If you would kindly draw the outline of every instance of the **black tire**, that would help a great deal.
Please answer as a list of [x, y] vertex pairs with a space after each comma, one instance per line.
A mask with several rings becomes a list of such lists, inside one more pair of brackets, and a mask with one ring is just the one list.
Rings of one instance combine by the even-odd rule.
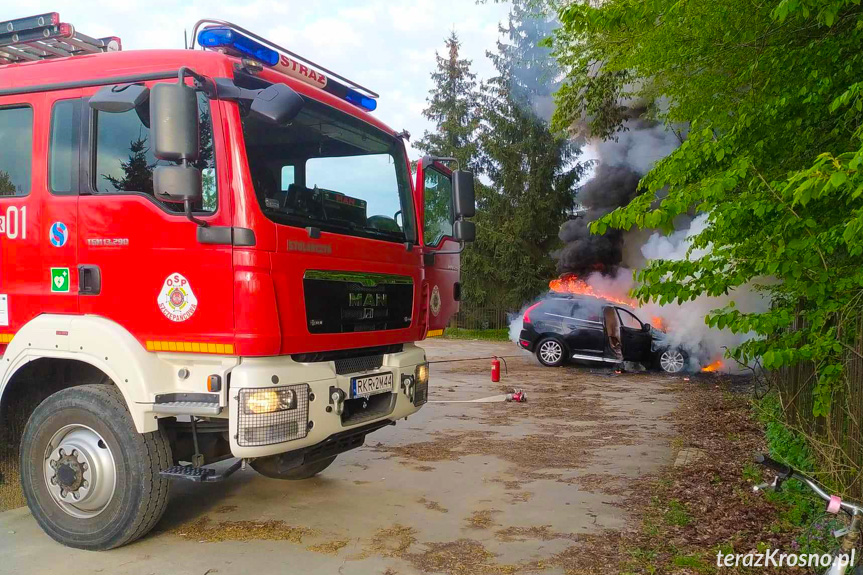
[[535, 353], [538, 360], [541, 364], [547, 367], [558, 367], [565, 363], [568, 356], [565, 344], [557, 338], [553, 337], [545, 337], [538, 342], [535, 349]]
[[[169, 441], [163, 430], [144, 434], [137, 432], [122, 395], [114, 385], [84, 385], [62, 390], [48, 397], [35, 409], [26, 426], [21, 443], [21, 484], [30, 510], [44, 531], [62, 545], [88, 550], [107, 550], [130, 543], [147, 534], [161, 518], [167, 506], [169, 482], [158, 474], [171, 465], [172, 458]], [[45, 463], [49, 459], [48, 445], [52, 440], [60, 444], [72, 435], [60, 436], [70, 429], [84, 433], [94, 432], [99, 438], [98, 449], [107, 449], [107, 458], [99, 461], [113, 461], [113, 493], [103, 507], [86, 512], [96, 515], [75, 517], [72, 513], [84, 512], [73, 506], [62, 507], [51, 493]], [[63, 478], [90, 468], [73, 463], [65, 466]], [[93, 492], [101, 485], [94, 479]], [[61, 476], [59, 468], [52, 481]], [[86, 459], [79, 454], [74, 459]], [[105, 458], [102, 451], [96, 456]]]
[[324, 470], [334, 462], [337, 456], [330, 457], [294, 468], [284, 472], [279, 472], [278, 465], [278, 460], [280, 456], [273, 456], [255, 459], [251, 463], [252, 468], [260, 474], [273, 479], [288, 480], [302, 480], [311, 478]]

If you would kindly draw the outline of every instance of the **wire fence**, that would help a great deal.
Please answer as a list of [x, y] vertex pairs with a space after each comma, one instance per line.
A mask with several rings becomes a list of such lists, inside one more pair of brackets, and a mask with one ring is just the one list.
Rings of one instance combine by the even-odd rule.
[[470, 330], [495, 330], [508, 328], [509, 324], [509, 317], [515, 314], [514, 311], [499, 307], [483, 306], [479, 306], [475, 307], [462, 304], [459, 312], [452, 317], [448, 327]]

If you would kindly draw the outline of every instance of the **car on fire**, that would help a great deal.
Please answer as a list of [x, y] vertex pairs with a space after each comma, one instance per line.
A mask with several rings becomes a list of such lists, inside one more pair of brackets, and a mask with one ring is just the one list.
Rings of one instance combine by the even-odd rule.
[[596, 297], [552, 292], [545, 298], [529, 307], [523, 315], [523, 325], [517, 342], [520, 347], [534, 353], [541, 364], [550, 367], [560, 366], [572, 360], [618, 364], [624, 361], [640, 363], [649, 369], [658, 369], [673, 374], [687, 369], [688, 355], [686, 351], [671, 343], [665, 333], [640, 320], [630, 308]]

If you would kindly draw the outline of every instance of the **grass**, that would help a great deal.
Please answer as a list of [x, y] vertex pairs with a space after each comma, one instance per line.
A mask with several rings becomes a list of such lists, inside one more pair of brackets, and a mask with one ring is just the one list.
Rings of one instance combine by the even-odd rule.
[[484, 330], [474, 329], [452, 328], [447, 328], [444, 332], [444, 338], [449, 339], [463, 339], [476, 340], [499, 341], [509, 341], [509, 329], [488, 329]]

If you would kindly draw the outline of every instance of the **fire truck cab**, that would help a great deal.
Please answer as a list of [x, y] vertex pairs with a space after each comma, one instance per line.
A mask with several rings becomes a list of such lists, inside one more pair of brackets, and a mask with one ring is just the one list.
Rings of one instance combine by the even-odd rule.
[[[265, 476], [304, 480], [328, 467], [339, 453], [362, 445], [366, 434], [414, 413], [427, 401], [429, 370], [424, 351], [413, 343], [443, 329], [459, 301], [459, 252], [473, 237], [473, 177], [446, 158], [422, 158], [413, 175], [402, 134], [373, 117], [377, 94], [236, 25], [212, 20], [197, 23], [189, 50], [121, 51], [118, 38], [93, 39], [51, 13], [0, 23], [0, 432], [19, 447], [21, 484], [30, 509], [44, 530], [61, 544], [95, 551], [122, 546], [148, 533], [165, 511], [169, 480], [220, 481], [247, 463]], [[235, 457], [233, 465], [210, 466]]]

